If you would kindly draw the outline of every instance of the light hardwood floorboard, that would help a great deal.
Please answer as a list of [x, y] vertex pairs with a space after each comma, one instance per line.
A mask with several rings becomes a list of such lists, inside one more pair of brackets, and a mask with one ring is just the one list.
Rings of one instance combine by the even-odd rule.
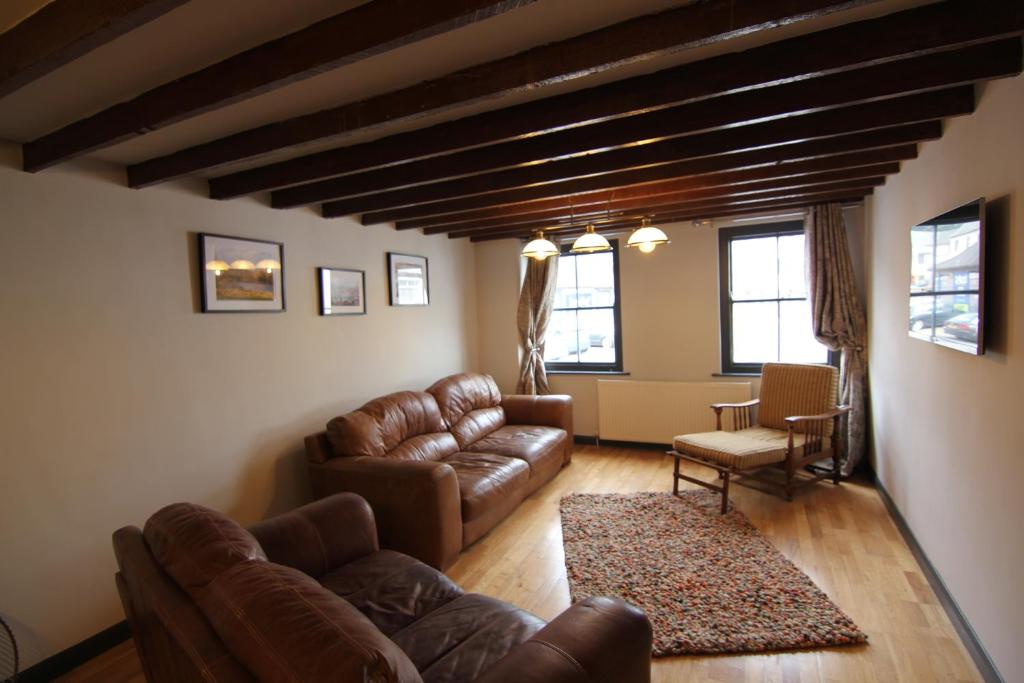
[[[736, 486], [732, 498], [750, 521], [869, 634], [869, 645], [800, 652], [730, 656], [688, 656], [653, 660], [653, 682], [706, 681], [729, 683], [803, 683], [815, 681], [921, 682], [936, 681], [974, 682], [982, 679], [873, 487], [850, 481], [837, 488], [824, 482], [805, 490], [792, 502]], [[549, 620], [569, 606], [558, 506], [561, 496], [574, 492], [670, 491], [672, 460], [665, 455], [647, 450], [584, 446], [577, 449], [572, 465], [527, 500], [502, 524], [466, 551], [447, 573], [465, 589], [506, 600]], [[59, 680], [70, 683], [145, 683], [130, 641], [106, 653]], [[684, 470], [710, 479], [711, 471], [687, 464]]]

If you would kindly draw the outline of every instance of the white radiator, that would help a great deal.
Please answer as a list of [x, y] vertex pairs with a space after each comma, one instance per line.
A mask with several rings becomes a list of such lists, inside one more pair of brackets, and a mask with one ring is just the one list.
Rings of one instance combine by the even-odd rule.
[[[661, 444], [670, 444], [675, 435], [715, 430], [715, 415], [709, 404], [727, 402], [743, 402], [751, 399], [751, 384], [739, 382], [670, 382], [615, 380], [598, 380], [598, 435], [600, 439]], [[731, 427], [728, 415], [731, 411], [723, 411], [723, 429]]]

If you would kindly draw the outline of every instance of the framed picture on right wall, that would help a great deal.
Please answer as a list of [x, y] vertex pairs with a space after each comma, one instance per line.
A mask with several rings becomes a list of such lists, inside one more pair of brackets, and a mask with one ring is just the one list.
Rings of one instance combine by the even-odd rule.
[[391, 306], [424, 306], [429, 305], [429, 284], [428, 261], [426, 257], [392, 252], [387, 252], [387, 260], [389, 279], [389, 300]]

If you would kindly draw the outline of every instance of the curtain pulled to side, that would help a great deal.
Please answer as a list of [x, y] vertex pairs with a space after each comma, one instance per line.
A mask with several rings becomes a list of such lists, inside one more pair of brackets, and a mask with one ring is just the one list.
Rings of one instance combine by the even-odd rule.
[[529, 258], [518, 303], [517, 322], [521, 352], [521, 368], [516, 391], [520, 394], [546, 394], [550, 393], [543, 357], [545, 336], [550, 319], [554, 301], [559, 260], [557, 256], [551, 256], [541, 261]]
[[833, 351], [841, 351], [840, 403], [852, 406], [846, 425], [842, 474], [847, 477], [866, 453], [867, 403], [868, 399], [866, 353], [866, 318], [857, 290], [842, 210], [838, 202], [811, 206], [806, 225], [807, 280], [814, 336]]

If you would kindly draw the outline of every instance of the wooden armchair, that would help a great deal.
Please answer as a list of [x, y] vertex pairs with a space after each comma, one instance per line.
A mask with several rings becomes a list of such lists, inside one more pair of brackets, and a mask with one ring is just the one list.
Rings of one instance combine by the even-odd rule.
[[[717, 431], [677, 436], [669, 453], [675, 457], [673, 493], [678, 494], [679, 481], [684, 480], [722, 493], [722, 515], [727, 511], [730, 481], [762, 490], [767, 488], [784, 494], [787, 500], [791, 500], [796, 489], [829, 477], [837, 486], [840, 482], [840, 456], [839, 439], [842, 418], [849, 412], [849, 406], [837, 405], [839, 371], [832, 366], [767, 363], [763, 367], [760, 399], [736, 404], [714, 404], [710, 407], [715, 411]], [[718, 472], [721, 486], [680, 473], [680, 460], [707, 466]], [[731, 417], [731, 431], [723, 430], [723, 411]], [[825, 468], [817, 463], [830, 458], [833, 466]], [[780, 471], [783, 475], [782, 482], [778, 481]]]

